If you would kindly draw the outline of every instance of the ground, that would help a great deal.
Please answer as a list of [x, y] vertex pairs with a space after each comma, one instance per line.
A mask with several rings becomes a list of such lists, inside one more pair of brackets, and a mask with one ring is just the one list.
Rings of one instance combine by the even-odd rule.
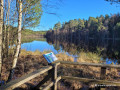
[[[46, 51], [42, 52], [38, 51], [33, 52], [24, 50], [21, 50], [20, 56], [19, 56], [16, 69], [15, 68], [15, 73], [13, 77], [13, 79], [16, 79], [20, 77], [30, 73], [36, 70], [48, 65], [48, 64], [44, 57], [43, 58], [43, 54], [50, 52], [51, 51]], [[60, 65], [58, 68], [58, 75], [62, 75], [71, 76], [80, 77], [96, 79], [100, 79], [100, 67], [83, 66], [76, 66], [70, 65], [72, 66], [66, 65]], [[86, 86], [86, 84], [80, 82], [67, 80], [61, 80], [58, 84], [58, 89], [61, 90], [68, 90], [79, 89], [84, 86], [85, 88]], [[9, 73], [9, 71], [11, 68], [13, 58], [9, 58], [9, 62], [6, 58], [3, 63], [2, 80], [7, 81]], [[119, 72], [120, 70], [111, 68], [112, 69], [107, 69], [106, 76], [106, 80], [116, 81], [120, 80], [119, 78], [120, 78]], [[38, 77], [19, 87], [21, 89], [25, 90], [35, 86], [39, 82], [48, 74], [46, 72], [45, 74]], [[73, 58], [68, 56], [64, 53], [60, 53], [62, 54], [58, 54], [55, 56], [59, 59], [57, 60], [68, 61], [72, 61], [73, 63], [74, 59]], [[87, 57], [88, 62], [97, 63], [98, 63], [98, 61], [90, 60]], [[87, 61], [83, 59], [85, 59], [85, 58], [80, 58], [79, 57], [78, 62], [81, 62], [81, 59], [82, 59], [83, 62]], [[91, 87], [95, 87], [92, 85], [88, 86]]]

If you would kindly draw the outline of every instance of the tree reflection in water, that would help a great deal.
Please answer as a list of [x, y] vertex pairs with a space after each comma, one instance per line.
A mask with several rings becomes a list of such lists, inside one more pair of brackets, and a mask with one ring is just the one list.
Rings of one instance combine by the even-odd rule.
[[[85, 56], [89, 56], [89, 60], [90, 58], [93, 59], [100, 59], [98, 60], [102, 61], [107, 64], [113, 64], [111, 63], [118, 64], [120, 63], [120, 46], [119, 48], [120, 44], [120, 41], [119, 40], [115, 40], [113, 43], [113, 40], [106, 40], [108, 39], [102, 40], [96, 40], [92, 39], [86, 40], [77, 41], [77, 40], [71, 42], [71, 41], [64, 40], [58, 39], [51, 39], [53, 40], [47, 39], [47, 42], [54, 45], [56, 50], [59, 50], [60, 48], [61, 47], [64, 51], [69, 53], [69, 55], [72, 55], [75, 59], [76, 62], [76, 56], [77, 58], [81, 57], [81, 55]], [[85, 55], [82, 54], [84, 53]]]

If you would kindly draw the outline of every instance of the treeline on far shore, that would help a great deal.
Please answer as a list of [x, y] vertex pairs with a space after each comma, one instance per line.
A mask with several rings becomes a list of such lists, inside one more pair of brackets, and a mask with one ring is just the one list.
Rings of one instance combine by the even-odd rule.
[[[32, 38], [37, 37], [45, 37], [47, 31], [35, 31], [28, 29], [22, 29], [22, 33], [21, 31], [22, 35], [22, 38], [28, 38], [26, 37], [31, 38], [34, 37]], [[10, 26], [11, 31], [10, 29], [9, 33], [10, 31], [10, 38], [17, 38], [17, 27]]]
[[[33, 40], [33, 39], [37, 39], [44, 38], [46, 34], [46, 31], [35, 31], [27, 29], [22, 29], [22, 33], [21, 31], [22, 35], [22, 38], [21, 36], [22, 42], [26, 42], [27, 40], [27, 42]], [[10, 37], [10, 45], [12, 45], [16, 43], [17, 39], [18, 32], [17, 31], [17, 27], [10, 26], [10, 32], [9, 30], [10, 35], [9, 39]]]
[[35, 31], [27, 29], [25, 30], [23, 30], [22, 33], [22, 37], [34, 37], [32, 38], [37, 37], [41, 37], [41, 38], [45, 37], [46, 33], [46, 31]]
[[52, 28], [46, 33], [46, 37], [50, 39], [56, 38], [62, 40], [72, 41], [77, 40], [82, 40], [80, 39], [85, 40], [92, 39], [101, 40], [106, 39], [119, 40], [120, 38], [120, 15], [119, 13], [117, 14], [112, 15], [108, 15], [106, 14], [105, 16], [101, 15], [98, 17], [89, 17], [89, 19], [88, 20], [82, 19], [77, 19], [71, 20], [67, 22], [63, 22], [63, 24], [62, 24], [59, 22], [55, 24], [53, 28]]

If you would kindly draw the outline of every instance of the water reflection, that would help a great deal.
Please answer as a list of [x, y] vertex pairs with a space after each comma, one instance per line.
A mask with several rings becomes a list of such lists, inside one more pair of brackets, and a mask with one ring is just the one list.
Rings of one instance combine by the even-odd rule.
[[106, 64], [118, 64], [116, 59], [115, 61], [114, 59], [114, 61], [111, 59], [106, 58], [106, 62], [105, 60]]
[[52, 41], [52, 44], [58, 44], [58, 43], [60, 44], [55, 46], [59, 46], [60, 45], [64, 51], [69, 53], [71, 55], [79, 55], [81, 58], [81, 56], [84, 51], [85, 55], [82, 55], [86, 57], [86, 55], [90, 57], [92, 56], [92, 58], [91, 59], [95, 57], [95, 59], [101, 59], [99, 60], [103, 62], [101, 63], [112, 64], [110, 63], [119, 64], [120, 62], [120, 46], [119, 48], [120, 44], [120, 41], [118, 40], [111, 40], [105, 39], [100, 41], [100, 40], [97, 41], [93, 39], [85, 40], [77, 41], [79, 40], [74, 41], [70, 42], [72, 41], [62, 40], [57, 39], [55, 40], [51, 40], [47, 39], [47, 40], [50, 44]]
[[120, 60], [120, 44], [119, 40], [114, 42], [112, 42], [112, 40], [97, 41], [91, 40], [85, 42], [83, 41], [78, 42], [80, 43], [76, 42], [70, 42], [54, 40], [50, 41], [52, 40], [48, 40], [46, 41], [35, 41], [27, 43], [23, 43], [21, 47], [22, 49], [26, 49], [28, 51], [34, 51], [38, 50], [42, 52], [45, 50], [50, 50], [56, 54], [59, 53], [65, 53], [69, 56], [75, 57], [74, 58], [75, 63], [77, 60], [81, 61], [82, 59], [83, 58], [87, 60], [88, 60], [92, 59], [91, 60], [95, 59], [96, 60], [100, 63], [101, 61], [101, 63], [112, 64], [118, 64], [120, 63], [119, 58]]
[[46, 50], [50, 50], [54, 52], [56, 55], [58, 52], [54, 47], [54, 46], [49, 44], [45, 41], [32, 41], [34, 42], [24, 43], [21, 45], [21, 49], [24, 49], [28, 51], [34, 51], [38, 50], [42, 52]]

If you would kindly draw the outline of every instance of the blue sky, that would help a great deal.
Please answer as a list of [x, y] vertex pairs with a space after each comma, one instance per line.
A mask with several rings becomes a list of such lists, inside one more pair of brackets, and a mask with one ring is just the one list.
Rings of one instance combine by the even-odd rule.
[[[81, 19], [85, 18], [83, 19], [88, 19], [90, 15], [91, 16], [94, 17], [102, 15], [109, 14], [109, 15], [112, 14], [118, 13], [120, 10], [120, 5], [115, 4], [111, 5], [110, 2], [107, 2], [103, 0], [61, 0], [63, 1], [59, 3], [57, 2], [53, 2], [56, 0], [51, 0], [52, 5], [56, 5], [56, 6], [54, 8], [44, 7], [43, 10], [44, 11], [42, 16], [41, 18], [40, 25], [32, 30], [39, 31], [44, 30], [48, 30], [48, 29], [53, 27], [55, 23], [57, 23], [59, 21], [62, 23], [66, 21], [70, 21], [69, 20], [81, 18]], [[55, 15], [46, 13], [48, 10], [48, 12], [53, 12], [57, 14]], [[55, 8], [57, 6], [56, 10]]]

